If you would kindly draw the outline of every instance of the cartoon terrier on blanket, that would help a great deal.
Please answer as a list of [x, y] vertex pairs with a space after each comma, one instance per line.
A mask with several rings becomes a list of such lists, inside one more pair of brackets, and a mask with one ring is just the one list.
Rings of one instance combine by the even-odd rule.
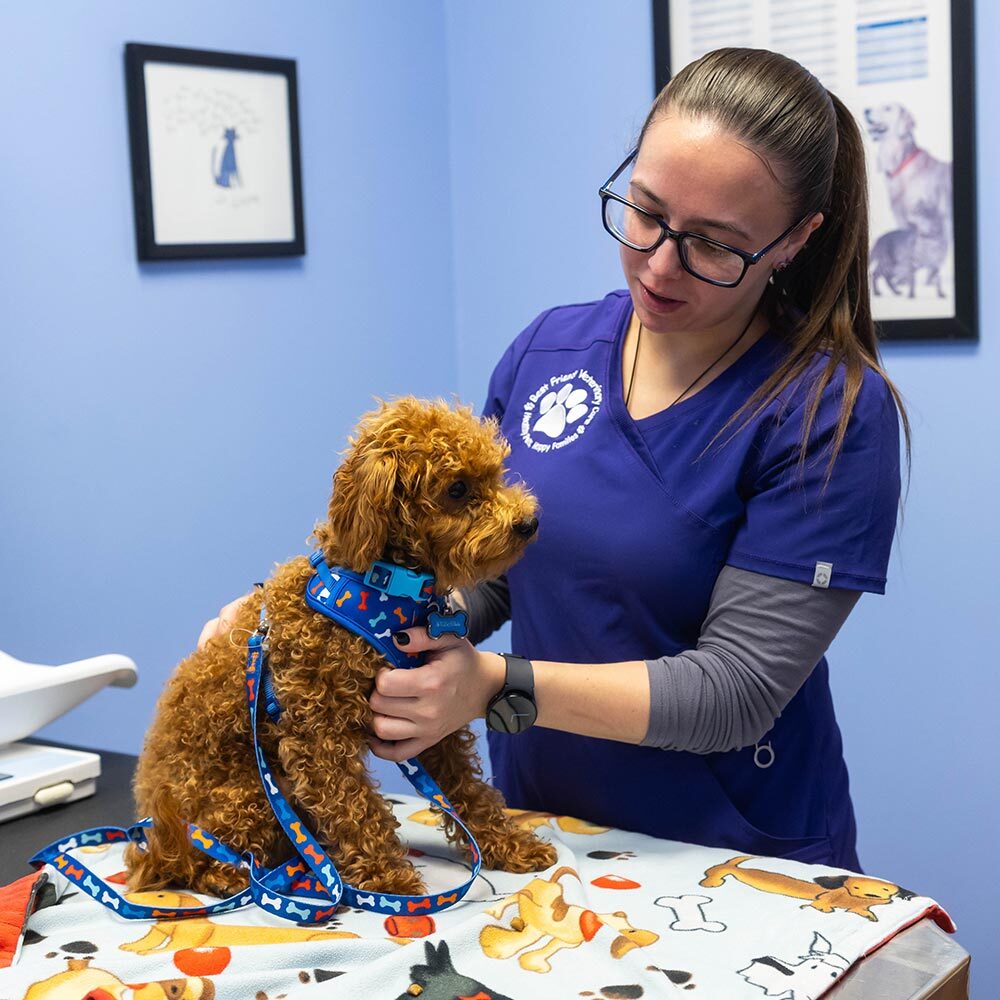
[[830, 941], [815, 931], [808, 953], [798, 957], [798, 961], [767, 956], [756, 958], [747, 966], [737, 972], [749, 983], [763, 990], [765, 996], [782, 998], [786, 1000], [815, 1000], [829, 990], [832, 985], [850, 966], [850, 960], [833, 951]]
[[[611, 956], [617, 959], [636, 948], [651, 945], [659, 939], [659, 934], [633, 927], [624, 911], [600, 914], [566, 902], [558, 879], [568, 874], [580, 878], [574, 869], [564, 866], [555, 871], [548, 879], [535, 878], [516, 893], [484, 912], [500, 920], [506, 910], [517, 905], [517, 915], [511, 918], [509, 927], [493, 924], [484, 927], [480, 934], [480, 945], [488, 958], [507, 959], [522, 951], [518, 962], [525, 970], [543, 973], [551, 971], [549, 959], [559, 950], [577, 947], [594, 938], [604, 925], [618, 932], [610, 947]], [[534, 952], [524, 950], [540, 942], [546, 942]]]

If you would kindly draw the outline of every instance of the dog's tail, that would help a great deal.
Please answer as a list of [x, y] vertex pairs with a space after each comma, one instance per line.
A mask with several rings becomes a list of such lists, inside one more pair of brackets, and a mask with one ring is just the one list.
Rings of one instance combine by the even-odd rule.
[[161, 783], [153, 792], [150, 803], [150, 814], [154, 822], [147, 835], [150, 850], [155, 850], [160, 860], [172, 866], [191, 853], [187, 829], [187, 822], [181, 814], [178, 805], [169, 788]]
[[191, 868], [190, 860], [191, 850], [187, 835], [187, 824], [181, 816], [176, 802], [168, 789], [160, 783], [144, 803], [154, 824], [146, 831], [146, 844], [144, 849], [134, 842], [127, 845], [124, 857], [128, 873], [128, 885], [131, 892], [156, 890], [164, 888]]

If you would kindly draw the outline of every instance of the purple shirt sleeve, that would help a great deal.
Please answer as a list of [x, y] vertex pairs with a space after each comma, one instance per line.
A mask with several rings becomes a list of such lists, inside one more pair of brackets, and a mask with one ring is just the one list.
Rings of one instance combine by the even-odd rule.
[[746, 498], [745, 517], [738, 529], [726, 561], [731, 566], [813, 585], [884, 593], [887, 568], [896, 520], [900, 488], [899, 421], [893, 397], [881, 375], [867, 369], [841, 448], [827, 483], [830, 448], [836, 429], [843, 389], [842, 368], [826, 387], [810, 433], [806, 463], [798, 462], [807, 401], [804, 388], [776, 422], [767, 422], [758, 461], [740, 487]]

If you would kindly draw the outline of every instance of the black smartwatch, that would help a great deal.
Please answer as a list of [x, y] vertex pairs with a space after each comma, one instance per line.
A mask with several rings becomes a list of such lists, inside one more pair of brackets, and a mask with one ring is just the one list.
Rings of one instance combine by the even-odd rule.
[[537, 717], [537, 708], [534, 697], [534, 681], [532, 664], [528, 659], [512, 654], [502, 654], [506, 663], [506, 672], [504, 685], [488, 704], [486, 715], [486, 726], [493, 731], [511, 734], [521, 733], [534, 724]]

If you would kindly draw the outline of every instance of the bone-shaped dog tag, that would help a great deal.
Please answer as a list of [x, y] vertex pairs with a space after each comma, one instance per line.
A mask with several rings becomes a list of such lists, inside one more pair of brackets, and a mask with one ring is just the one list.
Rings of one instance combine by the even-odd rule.
[[429, 636], [434, 639], [440, 638], [443, 634], [450, 633], [463, 638], [468, 634], [468, 617], [466, 612], [461, 610], [451, 613], [431, 612], [428, 617], [427, 630]]

